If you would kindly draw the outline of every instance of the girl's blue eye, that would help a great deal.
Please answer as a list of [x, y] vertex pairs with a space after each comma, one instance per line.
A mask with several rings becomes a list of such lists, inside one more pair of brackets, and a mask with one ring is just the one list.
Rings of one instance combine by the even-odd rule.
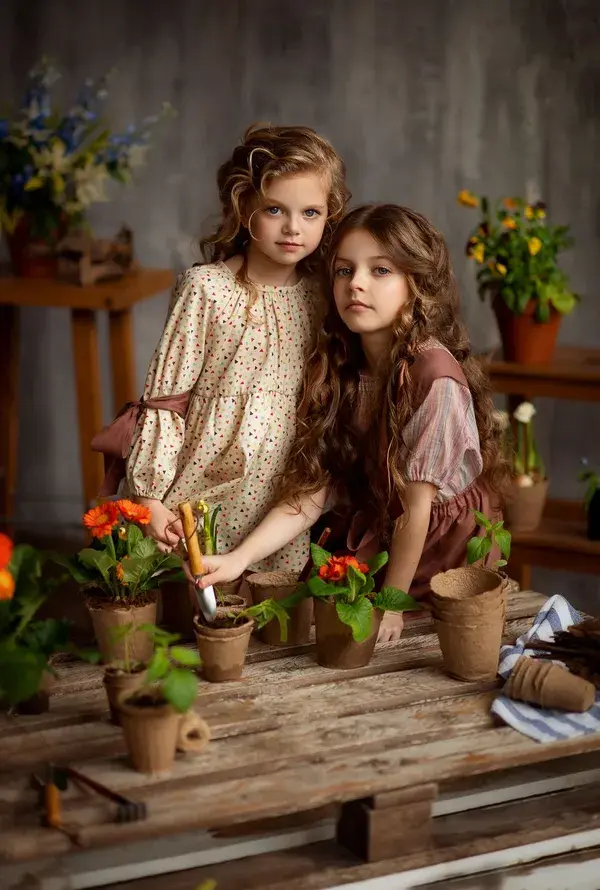
[[276, 207], [277, 206], [274, 206], [266, 208], [267, 213], [273, 216], [277, 215], [280, 211], [280, 208]]
[[309, 209], [308, 209], [303, 213], [309, 218], [314, 218], [320, 216], [320, 211], [317, 210], [313, 208]]
[[335, 277], [347, 277], [347, 276], [352, 274], [350, 268], [346, 267], [340, 267], [336, 269], [334, 273]]
[[391, 270], [385, 267], [381, 266], [377, 266], [374, 270], [378, 275], [386, 276], [385, 275], [391, 274]]

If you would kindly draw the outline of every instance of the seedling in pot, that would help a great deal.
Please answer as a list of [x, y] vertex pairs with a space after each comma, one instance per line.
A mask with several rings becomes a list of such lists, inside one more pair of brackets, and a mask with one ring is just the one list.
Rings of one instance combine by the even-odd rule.
[[178, 634], [171, 634], [153, 625], [143, 625], [138, 628], [149, 634], [153, 640], [155, 651], [147, 666], [145, 681], [132, 697], [130, 703], [140, 707], [157, 706], [168, 703], [179, 713], [185, 713], [191, 706], [196, 697], [198, 689], [198, 680], [195, 669], [200, 666], [201, 661], [197, 651], [176, 644], [180, 638]]
[[484, 529], [484, 534], [475, 536], [468, 541], [467, 548], [467, 562], [469, 566], [479, 563], [483, 566], [486, 558], [493, 548], [494, 544], [498, 546], [502, 558], [496, 561], [490, 566], [491, 570], [496, 570], [506, 565], [510, 556], [511, 544], [511, 534], [504, 526], [503, 520], [493, 522], [478, 510], [472, 510], [476, 523]]

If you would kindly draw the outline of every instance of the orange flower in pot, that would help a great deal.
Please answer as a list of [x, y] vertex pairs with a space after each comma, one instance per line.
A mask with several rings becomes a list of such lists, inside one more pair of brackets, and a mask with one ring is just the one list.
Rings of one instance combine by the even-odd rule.
[[335, 556], [317, 545], [311, 544], [311, 554], [314, 567], [306, 585], [301, 585], [296, 595], [290, 598], [288, 605], [305, 596], [314, 597], [316, 636], [317, 660], [322, 666], [347, 669], [367, 665], [371, 659], [383, 613], [388, 610], [398, 612], [409, 610], [417, 610], [421, 607], [414, 599], [399, 589], [387, 586], [376, 593], [374, 575], [387, 563], [388, 554], [384, 552], [377, 555], [366, 563], [359, 562], [356, 557], [349, 555]]
[[480, 209], [480, 219], [468, 238], [466, 249], [467, 256], [477, 264], [477, 279], [479, 294], [482, 300], [490, 296], [501, 336], [505, 360], [529, 364], [550, 362], [552, 358], [561, 318], [573, 310], [579, 299], [569, 288], [566, 276], [558, 265], [558, 254], [573, 244], [567, 226], [547, 224], [545, 203], [539, 201], [532, 204], [519, 197], [503, 199], [492, 204], [486, 197], [480, 197], [464, 189], [458, 194], [458, 201], [462, 206]]
[[[156, 623], [158, 590], [165, 582], [183, 579], [182, 560], [178, 555], [161, 553], [154, 538], [144, 536], [142, 528], [150, 522], [151, 512], [148, 508], [123, 499], [105, 503], [90, 510], [83, 516], [83, 524], [92, 534], [92, 544], [73, 556], [54, 554], [54, 561], [67, 568], [84, 592], [102, 658], [105, 663], [124, 659], [124, 639], [113, 640], [114, 628], [132, 623], [137, 626]], [[139, 631], [132, 634], [129, 642], [131, 658], [140, 662], [147, 662], [152, 653], [152, 642], [146, 633]]]

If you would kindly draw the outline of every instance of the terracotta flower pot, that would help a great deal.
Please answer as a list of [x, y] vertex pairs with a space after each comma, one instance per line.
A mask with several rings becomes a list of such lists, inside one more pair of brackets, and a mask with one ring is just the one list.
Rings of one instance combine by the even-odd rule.
[[373, 609], [372, 633], [364, 642], [358, 643], [353, 639], [351, 628], [339, 620], [334, 602], [316, 598], [314, 602], [316, 637], [316, 651], [318, 664], [325, 667], [341, 669], [351, 669], [365, 666], [370, 662], [375, 646], [383, 614], [380, 610]]
[[[122, 608], [98, 598], [89, 597], [86, 604], [92, 620], [94, 631], [103, 663], [109, 663], [123, 660], [125, 655], [125, 641], [121, 640], [114, 643], [112, 636], [115, 629], [132, 622], [138, 626], [146, 623], [155, 624], [157, 615], [157, 597], [155, 593], [150, 595], [152, 600], [143, 605], [129, 608]], [[141, 631], [136, 631], [128, 638], [129, 658], [135, 662], [148, 662], [153, 652], [153, 644], [151, 638], [145, 633]]]
[[512, 532], [525, 532], [534, 531], [541, 523], [548, 492], [548, 480], [541, 480], [528, 487], [519, 486], [513, 483], [511, 495], [507, 500], [504, 510], [505, 522], [506, 527]]
[[109, 705], [112, 722], [116, 725], [120, 725], [120, 714], [118, 706], [118, 702], [122, 696], [126, 696], [130, 694], [141, 686], [146, 676], [146, 669], [145, 665], [141, 665], [134, 672], [128, 673], [110, 666], [105, 669], [103, 680], [103, 684], [106, 692]]
[[[134, 768], [140, 772], [149, 774], [164, 772], [171, 769], [177, 749], [196, 752], [202, 749], [210, 738], [210, 732], [207, 725], [196, 715], [189, 714], [183, 715], [177, 712], [168, 704], [149, 693], [134, 694], [126, 693], [119, 698], [118, 705], [121, 722], [130, 759]], [[190, 726], [190, 716], [194, 722]]]
[[209, 682], [222, 682], [240, 679], [242, 675], [246, 655], [254, 623], [251, 619], [245, 619], [237, 625], [223, 626], [228, 620], [218, 616], [211, 625], [203, 624], [196, 618], [194, 622], [194, 629], [196, 637], [198, 650], [202, 661], [202, 673]]
[[63, 233], [58, 231], [46, 240], [31, 237], [29, 223], [26, 217], [22, 217], [12, 234], [7, 236], [7, 240], [13, 273], [18, 276], [29, 278], [53, 278], [57, 276], [58, 262], [55, 250], [55, 246]]
[[562, 317], [551, 305], [550, 309], [550, 318], [548, 322], [537, 322], [534, 317], [535, 303], [531, 300], [521, 316], [512, 312], [500, 296], [496, 296], [492, 303], [501, 336], [505, 360], [525, 364], [543, 364], [551, 362], [554, 355], [558, 331]]
[[[294, 608], [289, 611], [289, 620], [287, 630], [287, 640], [282, 643], [279, 624], [277, 620], [273, 620], [258, 631], [259, 638], [265, 643], [272, 646], [305, 644], [309, 641], [314, 612], [312, 598], [307, 598]], [[284, 572], [268, 572], [249, 575], [247, 581], [255, 605], [269, 598], [277, 601], [285, 599], [295, 592], [297, 585], [297, 574]]]
[[498, 612], [487, 619], [479, 619], [474, 623], [452, 623], [434, 618], [434, 626], [438, 637], [443, 658], [444, 669], [450, 676], [466, 681], [492, 679], [496, 677], [499, 661], [499, 655], [503, 632], [504, 620], [502, 613]]

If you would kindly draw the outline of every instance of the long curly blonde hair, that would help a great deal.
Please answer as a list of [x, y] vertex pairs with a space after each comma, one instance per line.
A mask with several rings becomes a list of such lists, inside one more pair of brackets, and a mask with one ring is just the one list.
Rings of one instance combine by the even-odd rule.
[[[406, 491], [405, 452], [402, 433], [415, 410], [415, 390], [410, 369], [424, 344], [433, 338], [448, 349], [458, 362], [466, 378], [473, 399], [486, 485], [502, 502], [510, 475], [503, 451], [488, 380], [479, 360], [472, 355], [468, 336], [459, 316], [459, 295], [444, 237], [420, 214], [402, 206], [370, 204], [352, 210], [341, 221], [330, 244], [326, 267], [326, 292], [330, 295], [328, 311], [321, 335], [306, 367], [296, 440], [280, 482], [279, 499], [298, 504], [299, 495], [313, 494], [325, 486], [335, 490], [340, 500], [364, 506], [375, 529], [387, 536], [392, 506]], [[359, 395], [360, 370], [366, 365], [359, 336], [343, 324], [331, 296], [336, 255], [343, 239], [354, 230], [365, 230], [377, 241], [385, 255], [406, 275], [410, 297], [394, 322], [392, 344], [377, 407], [369, 430], [360, 430], [357, 419], [361, 406]], [[365, 492], [370, 494], [366, 505]]]
[[276, 177], [292, 174], [312, 172], [325, 176], [328, 186], [328, 215], [323, 236], [318, 249], [299, 264], [301, 273], [311, 274], [320, 269], [336, 225], [343, 214], [350, 196], [345, 180], [346, 172], [344, 163], [329, 141], [308, 127], [287, 127], [256, 123], [246, 130], [242, 143], [235, 148], [232, 155], [218, 170], [217, 183], [222, 212], [222, 219], [213, 233], [201, 239], [200, 245], [205, 262], [223, 261], [240, 254], [243, 258], [243, 263], [237, 274], [238, 279], [253, 293], [254, 289], [247, 275], [247, 248], [250, 238], [250, 232], [244, 222], [248, 209], [255, 198], [265, 198], [265, 187]]

